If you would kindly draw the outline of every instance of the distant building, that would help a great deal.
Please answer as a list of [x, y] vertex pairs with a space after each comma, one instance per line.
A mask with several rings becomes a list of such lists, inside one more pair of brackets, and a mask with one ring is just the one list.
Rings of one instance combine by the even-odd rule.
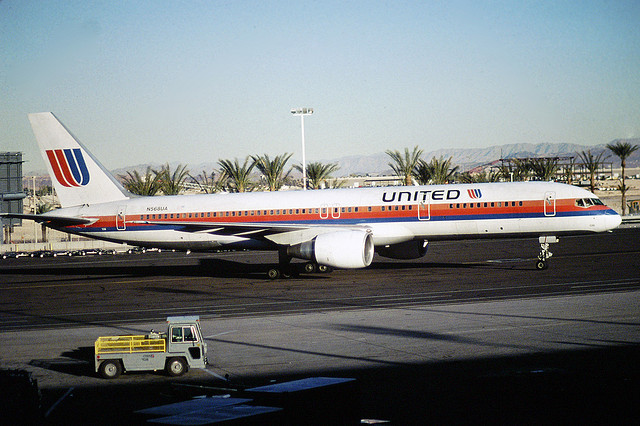
[[[5, 152], [0, 154], [0, 212], [5, 213], [23, 213], [23, 199], [27, 195], [23, 192], [22, 179], [22, 165], [23, 161], [21, 152]], [[14, 226], [21, 226], [21, 219], [12, 219], [4, 218], [0, 220], [2, 227], [2, 242], [9, 241], [9, 236]]]

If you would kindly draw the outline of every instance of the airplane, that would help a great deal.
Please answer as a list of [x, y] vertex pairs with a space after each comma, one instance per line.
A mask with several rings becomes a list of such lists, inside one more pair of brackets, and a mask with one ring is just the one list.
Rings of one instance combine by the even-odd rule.
[[384, 257], [399, 259], [416, 259], [425, 255], [430, 241], [461, 239], [539, 237], [540, 251], [536, 263], [537, 270], [547, 269], [550, 256], [549, 245], [558, 242], [560, 236], [609, 231], [621, 224], [621, 217], [589, 191], [574, 186], [552, 182], [518, 182], [408, 186], [292, 191], [160, 196], [139, 196], [129, 193], [121, 184], [66, 128], [51, 112], [29, 114], [29, 119], [62, 207], [43, 214], [3, 214], [8, 217], [34, 220], [54, 229], [91, 238], [139, 246], [194, 251], [213, 251], [225, 249], [273, 250], [278, 252], [278, 266], [268, 269], [269, 278], [287, 277], [295, 273], [290, 262], [294, 258], [307, 260], [304, 272], [326, 271], [335, 268], [364, 268], [370, 265], [375, 252]]

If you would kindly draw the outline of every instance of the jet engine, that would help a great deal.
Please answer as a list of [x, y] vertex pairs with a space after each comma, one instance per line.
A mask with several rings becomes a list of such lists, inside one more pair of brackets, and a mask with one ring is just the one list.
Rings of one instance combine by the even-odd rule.
[[311, 240], [291, 246], [287, 249], [287, 254], [293, 257], [310, 260], [322, 265], [340, 268], [363, 268], [369, 266], [372, 261], [374, 253], [374, 246], [372, 237], [370, 233], [364, 231], [354, 230], [346, 230], [327, 233], [318, 235]]
[[383, 246], [376, 248], [376, 252], [381, 256], [394, 259], [416, 259], [422, 257], [426, 254], [428, 247], [428, 240], [412, 240], [406, 242]]

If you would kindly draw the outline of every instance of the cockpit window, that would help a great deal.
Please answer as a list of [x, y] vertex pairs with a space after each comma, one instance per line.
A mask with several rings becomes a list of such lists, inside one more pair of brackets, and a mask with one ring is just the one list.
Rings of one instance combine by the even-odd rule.
[[602, 201], [600, 199], [596, 198], [586, 198], [584, 199], [576, 199], [575, 203], [577, 207], [587, 208], [593, 206], [600, 205], [604, 205]]

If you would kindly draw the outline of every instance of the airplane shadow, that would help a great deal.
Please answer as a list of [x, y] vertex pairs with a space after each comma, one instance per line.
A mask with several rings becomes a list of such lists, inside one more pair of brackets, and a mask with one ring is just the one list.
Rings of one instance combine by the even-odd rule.
[[[47, 264], [46, 266], [26, 265], [16, 268], [0, 268], [0, 275], [51, 275], [50, 279], [41, 279], [42, 283], [59, 281], [60, 276], [72, 277], [77, 276], [79, 280], [85, 280], [89, 275], [93, 280], [134, 277], [164, 276], [175, 277], [201, 277], [238, 278], [262, 280], [266, 278], [268, 270], [277, 265], [273, 263], [248, 263], [216, 258], [197, 258], [197, 263], [183, 264], [160, 264], [154, 263], [139, 265], [129, 265], [118, 263], [105, 265], [97, 262], [95, 266], [86, 264], [76, 265], [69, 263], [58, 265]], [[367, 269], [381, 271], [399, 269], [427, 270], [436, 269], [482, 269], [505, 270], [535, 270], [534, 266], [525, 259], [521, 261], [505, 263], [471, 262], [431, 262], [409, 261], [388, 261], [377, 258]], [[304, 263], [294, 262], [292, 266], [295, 270], [294, 278], [309, 280], [327, 279], [331, 274], [316, 273], [310, 274], [303, 272]]]
[[[59, 281], [60, 276], [72, 277], [77, 275], [79, 280], [85, 280], [89, 275], [93, 280], [134, 277], [164, 276], [177, 277], [207, 277], [230, 278], [242, 278], [263, 280], [267, 278], [267, 271], [276, 265], [272, 263], [246, 263], [222, 259], [206, 258], [199, 259], [197, 264], [178, 265], [174, 264], [159, 265], [155, 263], [146, 265], [128, 265], [124, 264], [100, 265], [75, 265], [71, 264], [55, 265], [49, 264], [45, 267], [36, 267], [29, 265], [17, 268], [0, 268], [0, 275], [51, 275], [52, 279], [42, 279], [41, 283]], [[296, 278], [313, 279], [325, 278], [327, 274], [303, 274], [302, 263], [295, 263], [291, 265], [296, 268], [297, 272]]]
[[536, 270], [532, 260], [530, 259], [519, 259], [516, 261], [512, 261], [507, 263], [489, 262], [430, 262], [408, 261], [392, 261], [376, 260], [366, 269], [381, 270], [404, 269], [468, 269], [501, 270]]

